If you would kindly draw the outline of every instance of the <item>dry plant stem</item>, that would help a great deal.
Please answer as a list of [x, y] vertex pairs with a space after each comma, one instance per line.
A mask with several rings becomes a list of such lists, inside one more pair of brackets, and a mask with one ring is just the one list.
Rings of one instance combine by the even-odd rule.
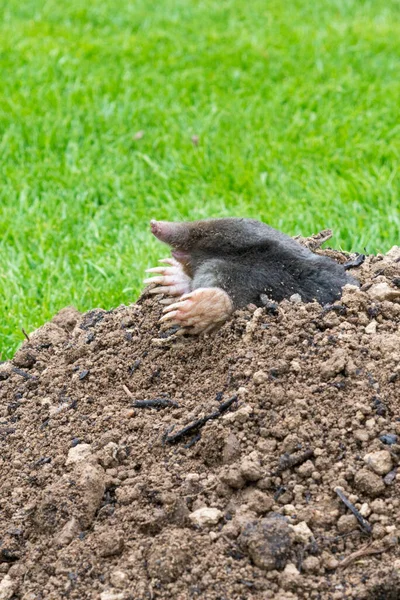
[[134, 396], [127, 386], [124, 384], [123, 383], [122, 387], [126, 393], [130, 398], [134, 398]]
[[21, 327], [21, 330], [24, 336], [27, 340], [29, 343], [30, 339], [29, 336], [23, 327], [22, 329]]
[[339, 564], [338, 568], [343, 569], [347, 567], [353, 562], [359, 558], [370, 555], [379, 554], [387, 550], [387, 547], [382, 547], [376, 548], [372, 547], [372, 542], [370, 542], [358, 550], [351, 554]]

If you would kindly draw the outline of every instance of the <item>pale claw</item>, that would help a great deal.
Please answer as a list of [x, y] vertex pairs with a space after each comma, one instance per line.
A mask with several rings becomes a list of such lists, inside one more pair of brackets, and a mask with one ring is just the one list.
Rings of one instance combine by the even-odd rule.
[[155, 268], [150, 268], [145, 270], [146, 273], [158, 273], [163, 274], [165, 273], [167, 268], [163, 267], [153, 267]]
[[167, 286], [171, 286], [174, 285], [175, 280], [176, 279], [172, 276], [167, 275], [163, 276], [159, 275], [161, 276], [157, 276], [144, 279], [144, 283], [148, 284], [153, 283], [159, 284], [159, 283]]
[[[160, 323], [162, 323], [168, 320], [170, 320], [174, 318], [178, 313], [177, 309], [176, 311], [173, 311], [169, 312], [160, 318]], [[172, 304], [169, 308], [168, 306], [168, 311], [172, 306]], [[166, 308], [162, 311], [165, 312]]]
[[[144, 279], [144, 284], [157, 284], [157, 286], [149, 290], [149, 293], [154, 294], [164, 294], [169, 297], [174, 296], [176, 297], [189, 292], [191, 288], [191, 278], [184, 272], [181, 264], [173, 258], [167, 258], [160, 260], [160, 262], [170, 266], [160, 266], [152, 268], [146, 270], [147, 273], [154, 273], [155, 276]], [[162, 304], [170, 304], [173, 300], [167, 298], [162, 300]]]
[[166, 297], [168, 298], [164, 298], [160, 300], [159, 299], [159, 303], [163, 305], [169, 305], [175, 302], [176, 298], [177, 297]]
[[[160, 287], [153, 288], [149, 290], [150, 295], [151, 294], [167, 294], [173, 296], [180, 296], [182, 292], [181, 291], [182, 288], [178, 286], [158, 286]], [[175, 300], [175, 298], [172, 299]]]
[[169, 264], [178, 267], [180, 267], [180, 264], [175, 258], [171, 257], [166, 257], [168, 258], [160, 259], [159, 262], [162, 263]]
[[152, 268], [146, 269], [145, 273], [146, 272], [151, 273], [162, 273], [160, 274], [169, 273], [175, 273], [182, 270], [181, 264], [175, 259], [173, 257], [169, 258], [161, 259], [158, 261], [161, 263], [170, 265], [172, 268], [160, 266]]
[[233, 304], [228, 294], [219, 288], [198, 288], [192, 292], [182, 296], [179, 301], [171, 304], [163, 309], [164, 314], [160, 320], [161, 323], [169, 326], [174, 325], [179, 325], [184, 328], [186, 333], [193, 334], [204, 333], [213, 329], [228, 318], [233, 310]]

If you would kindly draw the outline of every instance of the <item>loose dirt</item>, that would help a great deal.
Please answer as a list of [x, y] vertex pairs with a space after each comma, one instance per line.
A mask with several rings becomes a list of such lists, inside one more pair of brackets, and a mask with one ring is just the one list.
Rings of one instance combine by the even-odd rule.
[[[241, 310], [218, 331], [202, 338], [178, 338], [159, 331], [160, 306], [146, 293], [133, 305], [109, 311], [98, 309], [82, 314], [68, 307], [31, 335], [12, 360], [0, 366], [0, 600], [83, 599], [115, 600], [176, 599], [365, 599], [400, 599], [400, 474], [400, 249], [395, 247], [386, 255], [371, 256], [351, 272], [360, 280], [362, 288], [346, 287], [342, 299], [329, 307], [292, 301]], [[321, 251], [344, 263], [349, 257], [334, 251]], [[345, 496], [356, 517], [337, 495]]]

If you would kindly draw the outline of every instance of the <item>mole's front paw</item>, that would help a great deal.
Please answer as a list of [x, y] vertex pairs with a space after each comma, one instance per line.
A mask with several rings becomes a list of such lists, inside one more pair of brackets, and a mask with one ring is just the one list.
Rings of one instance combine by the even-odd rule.
[[[155, 283], [157, 286], [148, 291], [152, 294], [164, 294], [168, 296], [180, 296], [189, 293], [191, 288], [191, 278], [184, 272], [180, 263], [173, 258], [168, 258], [158, 261], [170, 266], [163, 266], [147, 269], [145, 273], [154, 273], [158, 275], [145, 279], [144, 283], [148, 284]], [[173, 302], [172, 298], [166, 298], [161, 301], [161, 303], [166, 304]]]
[[233, 310], [233, 305], [231, 300], [227, 293], [219, 288], [198, 288], [192, 292], [184, 295], [176, 302], [168, 306], [163, 310], [164, 314], [160, 321], [169, 325], [180, 325], [183, 329], [184, 333], [196, 334], [203, 333], [210, 331], [227, 319]]

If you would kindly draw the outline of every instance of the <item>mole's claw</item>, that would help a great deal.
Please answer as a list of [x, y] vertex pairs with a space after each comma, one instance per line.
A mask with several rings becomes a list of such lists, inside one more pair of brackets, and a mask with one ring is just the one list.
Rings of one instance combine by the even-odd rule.
[[183, 270], [182, 266], [172, 258], [167, 258], [160, 261], [169, 266], [160, 266], [146, 269], [146, 273], [153, 274], [155, 275], [152, 277], [148, 277], [144, 279], [144, 284], [156, 284], [158, 286], [148, 291], [152, 294], [165, 294], [169, 296], [180, 296], [190, 291], [191, 287], [191, 279]]
[[155, 268], [150, 268], [145, 270], [146, 273], [160, 273], [160, 274], [164, 273], [165, 269], [164, 267], [153, 267]]
[[153, 294], [160, 294], [169, 293], [170, 291], [171, 290], [167, 287], [161, 286], [157, 286], [157, 287], [150, 289], [148, 293]]
[[179, 262], [172, 257], [167, 257], [169, 258], [160, 259], [159, 261], [160, 263], [169, 264], [169, 265], [179, 267]]
[[165, 286], [173, 285], [174, 281], [174, 278], [170, 276], [154, 276], [156, 277], [151, 277], [144, 280], [144, 283], [150, 284], [151, 283], [162, 284]]
[[176, 298], [174, 297], [166, 297], [168, 298], [164, 298], [160, 300], [159, 299], [159, 303], [163, 305], [169, 305], [175, 302]]
[[164, 314], [159, 322], [172, 324], [172, 323], [180, 325], [186, 333], [193, 334], [204, 333], [210, 331], [227, 319], [233, 309], [232, 301], [226, 292], [219, 288], [198, 288], [192, 292], [184, 295], [176, 302], [171, 303], [162, 310]]
[[185, 300], [190, 300], [192, 298], [192, 294], [190, 293], [186, 293], [181, 296], [180, 301]]
[[168, 312], [168, 313], [163, 315], [160, 319], [159, 322], [162, 323], [166, 321], [174, 318], [178, 313], [178, 311], [171, 311], [173, 312]]
[[163, 313], [166, 313], [179, 308], [180, 309], [181, 309], [182, 311], [184, 302], [181, 302], [181, 297], [178, 302], [175, 302], [171, 304], [163, 309]]

